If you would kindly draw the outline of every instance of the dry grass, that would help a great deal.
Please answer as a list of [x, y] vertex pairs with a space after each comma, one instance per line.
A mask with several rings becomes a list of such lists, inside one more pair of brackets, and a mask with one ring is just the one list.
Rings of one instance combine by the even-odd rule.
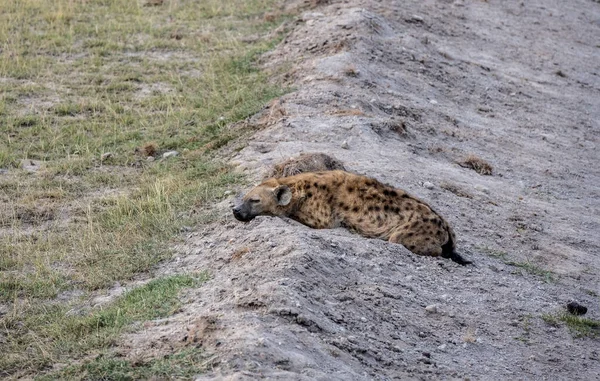
[[344, 73], [346, 76], [353, 77], [358, 77], [359, 75], [359, 71], [356, 67], [355, 65], [349, 65], [344, 69]]
[[[99, 342], [84, 347], [76, 345], [69, 327], [59, 326], [67, 311], [77, 308], [94, 290], [103, 289], [152, 269], [160, 261], [170, 257], [168, 246], [183, 226], [197, 223], [211, 202], [221, 198], [227, 188], [241, 179], [214, 158], [214, 150], [239, 136], [237, 131], [225, 127], [254, 113], [283, 91], [255, 66], [257, 54], [272, 47], [280, 37], [269, 35], [285, 17], [276, 12], [278, 0], [134, 1], [74, 1], [0, 0], [0, 81], [2, 88], [0, 95], [0, 206], [0, 311], [9, 311], [0, 316], [0, 351], [11, 354], [0, 359], [1, 376], [33, 375], [56, 363], [71, 362], [111, 343]], [[177, 150], [180, 155], [163, 160], [160, 155], [167, 150]], [[258, 36], [251, 41], [243, 40], [248, 35]], [[278, 16], [265, 18], [267, 11]]]
[[493, 169], [491, 165], [484, 160], [474, 155], [470, 155], [457, 163], [463, 167], [468, 168], [473, 170], [482, 175], [492, 175]]
[[358, 109], [336, 109], [338, 110], [329, 111], [328, 113], [332, 115], [339, 116], [359, 116], [364, 115], [364, 112]]
[[460, 187], [458, 185], [447, 182], [442, 182], [439, 187], [450, 192], [454, 194], [459, 197], [468, 198], [472, 199], [473, 195], [468, 192]]
[[464, 336], [463, 337], [463, 341], [466, 343], [476, 343], [477, 341], [476, 333], [474, 328], [472, 327], [468, 327], [466, 332]]

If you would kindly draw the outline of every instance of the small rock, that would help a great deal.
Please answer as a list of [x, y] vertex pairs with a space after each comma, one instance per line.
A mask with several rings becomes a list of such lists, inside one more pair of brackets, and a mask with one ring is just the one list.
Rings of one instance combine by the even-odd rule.
[[149, 162], [151, 162], [155, 160], [156, 159], [152, 156], [149, 156], [145, 159]]
[[430, 182], [427, 181], [423, 183], [423, 185], [426, 189], [430, 189], [428, 190], [434, 189], [434, 184]]
[[344, 149], [349, 149], [349, 145], [347, 141], [345, 140], [344, 140], [341, 145], [341, 148]]
[[438, 101], [433, 99], [432, 98], [429, 102], [434, 105], [438, 104]]
[[478, 184], [477, 183], [474, 187], [476, 190], [486, 194], [489, 194], [489, 189], [486, 187], [482, 185]]
[[364, 317], [362, 317], [359, 319], [363, 322], [366, 322], [368, 320]]
[[425, 309], [428, 313], [432, 313], [433, 314], [437, 313], [438, 311], [437, 305], [433, 304], [433, 305], [426, 306]]
[[575, 301], [572, 301], [568, 303], [566, 307], [567, 307], [568, 312], [574, 315], [584, 315], [586, 314], [588, 309], [584, 306]]
[[441, 345], [436, 348], [441, 351], [444, 351], [447, 347], [446, 343]]
[[164, 153], [163, 153], [162, 157], [165, 158], [167, 158], [177, 156], [180, 154], [178, 153], [180, 152], [172, 150], [174, 151], [168, 151]]
[[101, 155], [100, 159], [102, 162], [112, 157], [113, 155], [114, 154], [110, 152], [106, 152]]

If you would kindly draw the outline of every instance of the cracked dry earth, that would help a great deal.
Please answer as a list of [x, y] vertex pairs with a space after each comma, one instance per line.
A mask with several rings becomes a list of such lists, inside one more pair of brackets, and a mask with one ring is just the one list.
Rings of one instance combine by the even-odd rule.
[[[413, 255], [402, 246], [358, 236], [343, 229], [315, 230], [286, 219], [260, 217], [245, 225], [234, 220], [229, 211], [233, 198], [218, 206], [221, 221], [192, 233], [178, 249], [179, 259], [161, 269], [162, 274], [208, 270], [212, 279], [198, 289], [188, 291], [181, 312], [123, 340], [138, 357], [186, 345], [201, 345], [208, 353], [208, 370], [200, 379], [255, 380], [529, 379], [534, 380], [600, 380], [600, 342], [594, 337], [575, 338], [565, 325], [551, 326], [541, 317], [562, 312], [567, 301], [576, 300], [589, 307], [588, 318], [600, 319], [600, 158], [597, 151], [600, 133], [600, 4], [591, 0], [480, 1], [476, 0], [332, 1], [302, 13], [283, 42], [263, 59], [265, 68], [286, 63], [292, 68], [284, 78], [295, 90], [265, 109], [270, 124], [251, 138], [244, 149], [230, 156], [231, 162], [258, 182], [276, 163], [304, 152], [324, 152], [342, 161], [348, 170], [369, 175], [425, 199], [455, 227], [459, 252], [476, 263], [465, 268], [450, 261]], [[486, 161], [494, 168], [488, 177], [457, 164], [471, 154]]]

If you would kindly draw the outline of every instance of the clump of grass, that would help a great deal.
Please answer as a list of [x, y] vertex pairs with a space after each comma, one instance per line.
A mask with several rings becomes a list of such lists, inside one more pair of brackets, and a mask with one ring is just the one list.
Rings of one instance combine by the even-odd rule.
[[455, 194], [455, 195], [459, 197], [468, 198], [472, 199], [474, 197], [470, 193], [463, 189], [459, 186], [455, 184], [447, 182], [443, 182], [440, 184], [440, 188], [441, 188]]
[[575, 337], [596, 337], [600, 336], [600, 320], [592, 319], [573, 315], [566, 312], [554, 314], [544, 314], [540, 317], [548, 324], [555, 327], [559, 327], [561, 322], [566, 325]]
[[41, 369], [48, 364], [81, 357], [90, 351], [108, 348], [121, 333], [134, 322], [169, 316], [181, 306], [177, 296], [181, 288], [198, 286], [207, 279], [207, 274], [177, 275], [155, 279], [145, 285], [127, 292], [109, 305], [101, 308], [96, 308], [82, 314], [72, 313], [72, 306], [57, 304], [33, 307], [22, 320], [17, 309], [3, 319], [5, 328], [10, 330], [13, 334], [6, 337], [5, 347], [11, 355], [0, 358], [0, 367], [6, 376], [22, 369]]
[[553, 272], [544, 269], [536, 265], [529, 262], [523, 262], [505, 261], [506, 264], [512, 266], [520, 268], [531, 274], [542, 278], [547, 282], [554, 281], [554, 276]]
[[344, 73], [346, 76], [353, 77], [358, 77], [359, 75], [359, 71], [355, 65], [349, 65], [344, 68]]
[[508, 253], [505, 251], [493, 248], [486, 246], [477, 246], [476, 248], [483, 251], [490, 256], [501, 260], [505, 262], [508, 261]]
[[464, 159], [458, 162], [460, 166], [471, 169], [482, 175], [492, 175], [493, 167], [489, 163], [482, 159], [474, 155], [469, 155]]

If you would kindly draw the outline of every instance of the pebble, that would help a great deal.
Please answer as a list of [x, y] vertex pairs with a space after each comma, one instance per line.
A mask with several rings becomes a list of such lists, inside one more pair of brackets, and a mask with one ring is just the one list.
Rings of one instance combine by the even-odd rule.
[[172, 150], [174, 151], [168, 151], [164, 153], [163, 153], [162, 157], [165, 158], [167, 158], [177, 156], [180, 154], [178, 153], [180, 152]]
[[103, 153], [100, 158], [102, 160], [100, 161], [104, 161], [112, 157], [113, 155], [113, 153], [109, 152], [105, 152], [107, 153]]
[[145, 159], [150, 162], [151, 162], [155, 160], [156, 159], [152, 156], [149, 156]]
[[423, 185], [425, 188], [430, 190], [434, 188], [434, 184], [430, 182], [427, 181], [423, 183]]
[[486, 194], [489, 194], [489, 189], [482, 185], [478, 184], [474, 186], [474, 190], [475, 189], [478, 191], [482, 192]]
[[438, 312], [438, 310], [437, 305], [433, 304], [425, 307], [425, 310], [429, 313], [430, 313], [434, 314]]
[[349, 149], [349, 145], [347, 141], [345, 140], [344, 140], [341, 145], [341, 148], [344, 149]]
[[444, 351], [447, 347], [446, 343], [441, 345], [436, 348], [441, 351]]
[[438, 104], [438, 101], [433, 99], [432, 98], [429, 102], [434, 105]]

